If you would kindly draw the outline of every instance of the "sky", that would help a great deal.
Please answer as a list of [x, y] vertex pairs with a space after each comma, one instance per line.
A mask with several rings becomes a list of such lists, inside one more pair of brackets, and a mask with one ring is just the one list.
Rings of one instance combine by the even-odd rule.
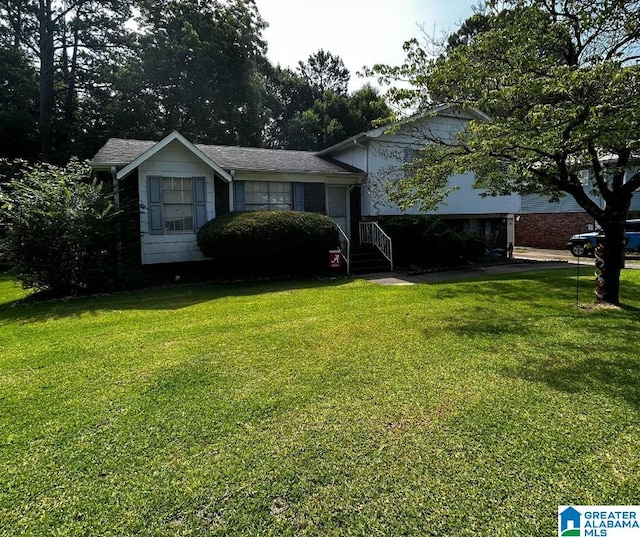
[[402, 46], [404, 42], [413, 37], [420, 37], [422, 25], [429, 34], [439, 35], [443, 32], [456, 30], [460, 23], [473, 13], [472, 6], [478, 2], [470, 0], [255, 0], [260, 14], [270, 26], [262, 33], [268, 45], [267, 56], [272, 64], [295, 69], [300, 61], [306, 61], [309, 56], [321, 48], [341, 57], [351, 74], [350, 91], [362, 86], [367, 80], [358, 78], [355, 73], [365, 66], [371, 66], [377, 63], [400, 65], [405, 56]]

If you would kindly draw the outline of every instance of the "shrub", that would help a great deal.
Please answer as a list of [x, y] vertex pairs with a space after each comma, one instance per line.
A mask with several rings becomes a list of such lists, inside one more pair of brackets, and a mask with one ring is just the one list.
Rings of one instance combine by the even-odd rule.
[[419, 215], [384, 216], [380, 220], [381, 227], [389, 234], [392, 239], [394, 251], [394, 262], [399, 266], [449, 266], [457, 264], [464, 260], [474, 261], [485, 253], [486, 247], [485, 241], [479, 237], [453, 231], [439, 217]]
[[233, 212], [207, 222], [198, 233], [198, 244], [204, 255], [214, 259], [219, 270], [222, 274], [260, 275], [288, 274], [292, 273], [308, 274], [326, 270], [328, 250], [336, 248], [338, 243], [338, 232], [335, 223], [329, 218], [320, 214], [288, 211], [257, 211], [255, 212]]
[[119, 278], [117, 246], [120, 235], [120, 213], [114, 206], [110, 189], [90, 179], [91, 168], [86, 164], [73, 159], [65, 168], [44, 164], [26, 168], [0, 188], [0, 204], [2, 208], [2, 224], [6, 231], [3, 248], [14, 271], [24, 287], [46, 290], [56, 294], [65, 294], [113, 287]]

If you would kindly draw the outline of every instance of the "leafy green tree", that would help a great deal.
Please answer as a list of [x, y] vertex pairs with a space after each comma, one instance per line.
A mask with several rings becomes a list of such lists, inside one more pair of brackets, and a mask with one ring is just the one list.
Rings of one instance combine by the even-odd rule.
[[273, 66], [268, 62], [263, 62], [262, 69], [265, 86], [265, 101], [264, 99], [266, 121], [263, 133], [263, 142], [267, 147], [276, 148], [300, 148], [296, 143], [301, 133], [294, 130], [299, 127], [294, 123], [298, 116], [313, 106], [314, 100], [314, 91], [305, 78], [289, 69], [278, 66]]
[[[376, 123], [390, 118], [392, 113], [385, 100], [376, 89], [368, 84], [351, 94], [344, 95], [328, 90], [314, 99], [305, 91], [306, 100], [293, 100], [284, 107], [285, 112], [273, 124], [273, 128], [268, 132], [275, 138], [266, 140], [267, 145], [289, 149], [308, 150], [319, 150], [335, 144], [349, 137], [372, 128]], [[291, 73], [296, 81], [300, 83], [300, 78]]]
[[6, 230], [3, 247], [18, 278], [25, 287], [64, 294], [111, 288], [120, 283], [118, 243], [121, 238], [121, 213], [114, 205], [111, 189], [90, 179], [92, 169], [85, 163], [73, 159], [64, 169], [48, 164], [27, 167], [12, 180], [0, 188], [0, 223]]
[[264, 57], [265, 45], [260, 34], [265, 26], [253, 0], [218, 1], [205, 3], [194, 0], [166, 0], [161, 2], [144, 1], [141, 8], [141, 28], [136, 51], [116, 74], [112, 88], [109, 123], [120, 127], [120, 136], [159, 138], [176, 129], [193, 141], [204, 143], [260, 145], [264, 121], [263, 100], [264, 86], [259, 67]]
[[70, 2], [59, 0], [0, 0], [0, 45], [21, 53], [37, 71], [38, 100], [37, 104], [40, 156], [42, 160], [65, 161], [74, 150], [74, 146], [83, 132], [78, 120], [83, 116], [79, 104], [101, 81], [96, 79], [93, 73], [105, 64], [116, 65], [119, 60], [119, 51], [127, 44], [128, 34], [124, 23], [130, 18], [132, 0], [77, 0]]
[[295, 149], [310, 150], [318, 150], [330, 146], [347, 137], [351, 134], [349, 128], [351, 120], [348, 104], [349, 98], [327, 89], [320, 97], [315, 99], [312, 107], [299, 114], [290, 121], [289, 130]]
[[0, 63], [2, 70], [0, 77], [0, 155], [10, 159], [20, 157], [35, 159], [40, 151], [37, 137], [38, 117], [37, 109], [38, 95], [37, 74], [19, 49], [0, 47]]
[[[413, 82], [413, 88], [401, 94], [399, 100], [404, 105], [422, 103], [427, 95], [431, 103], [453, 103], [482, 110], [490, 115], [490, 121], [473, 121], [454, 138], [446, 141], [425, 133], [425, 139], [430, 141], [412, 167], [416, 172], [392, 186], [395, 198], [405, 206], [421, 201], [426, 209], [433, 208], [446, 196], [448, 177], [453, 173], [471, 170], [476, 174], [475, 185], [491, 194], [518, 193], [544, 195], [555, 201], [568, 194], [601, 225], [605, 238], [605, 302], [619, 304], [619, 286], [624, 247], [623, 229], [632, 196], [640, 186], [640, 173], [629, 174], [640, 148], [640, 3], [628, 0], [604, 0], [598, 3], [579, 0], [548, 1], [540, 0], [492, 0], [486, 3], [487, 28], [475, 33], [433, 60], [415, 40], [407, 44], [407, 61], [400, 67], [377, 66], [372, 71], [383, 78], [406, 76]], [[594, 182], [586, 186], [582, 180], [584, 169], [591, 173]], [[607, 203], [603, 208], [593, 197], [595, 193]]]
[[486, 31], [490, 28], [490, 18], [487, 13], [479, 10], [463, 22], [458, 30], [448, 36], [446, 43], [447, 50], [451, 50], [459, 46], [468, 45], [474, 37]]
[[350, 77], [350, 72], [345, 66], [343, 60], [338, 56], [321, 49], [309, 56], [306, 62], [300, 61], [298, 64], [298, 71], [309, 83], [314, 89], [318, 95], [322, 95], [327, 89], [343, 96], [347, 94]]
[[359, 89], [351, 93], [347, 104], [352, 121], [348, 128], [350, 135], [354, 135], [382, 124], [390, 122], [394, 119], [394, 113], [387, 103], [385, 97], [375, 88], [370, 84], [366, 84]]

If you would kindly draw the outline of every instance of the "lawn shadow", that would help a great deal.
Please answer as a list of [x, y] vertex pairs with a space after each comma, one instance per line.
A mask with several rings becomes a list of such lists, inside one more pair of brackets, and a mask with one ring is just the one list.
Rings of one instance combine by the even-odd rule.
[[621, 398], [633, 406], [640, 407], [640, 363], [637, 359], [626, 357], [619, 357], [607, 359], [595, 357], [586, 357], [565, 362], [550, 357], [528, 360], [513, 368], [504, 369], [503, 374], [508, 377], [520, 379], [531, 382], [543, 383], [555, 390], [571, 394], [589, 392], [602, 394], [614, 398]]
[[458, 336], [471, 338], [492, 336], [496, 337], [523, 336], [529, 335], [533, 332], [530, 326], [523, 324], [519, 319], [507, 320], [502, 318], [492, 319], [480, 319], [452, 319], [448, 328]]
[[165, 286], [104, 294], [52, 299], [43, 301], [32, 300], [0, 303], [0, 316], [5, 319], [25, 323], [42, 321], [44, 319], [59, 319], [77, 317], [83, 314], [104, 311], [157, 310], [178, 310], [202, 303], [232, 297], [257, 296], [270, 293], [291, 292], [314, 288], [332, 288], [344, 286], [352, 282], [351, 278], [342, 277], [329, 279], [308, 278], [226, 283], [201, 283], [173, 284]]
[[554, 339], [546, 335], [543, 356], [525, 359], [520, 363], [512, 367], [505, 368], [501, 371], [506, 377], [547, 384], [552, 389], [568, 393], [590, 392], [603, 394], [615, 398], [621, 398], [633, 406], [640, 407], [640, 359], [637, 341], [638, 308], [631, 307], [618, 309], [595, 310], [593, 316], [589, 313], [580, 322], [591, 322], [593, 328], [588, 332], [589, 341], [575, 342], [575, 349], [571, 348], [566, 340]]
[[[593, 276], [582, 274], [577, 284], [574, 269], [560, 269], [542, 272], [538, 271], [490, 276], [471, 276], [455, 282], [434, 282], [427, 285], [439, 285], [443, 287], [436, 292], [435, 299], [442, 300], [472, 295], [488, 303], [501, 303], [507, 301], [524, 301], [533, 306], [543, 302], [543, 307], [548, 308], [547, 298], [560, 298], [559, 307], [576, 302], [576, 294], [581, 304], [595, 303], [595, 287]], [[640, 307], [631, 304], [640, 302], [640, 282], [622, 279], [620, 296], [623, 303], [621, 307], [624, 311], [639, 312]]]

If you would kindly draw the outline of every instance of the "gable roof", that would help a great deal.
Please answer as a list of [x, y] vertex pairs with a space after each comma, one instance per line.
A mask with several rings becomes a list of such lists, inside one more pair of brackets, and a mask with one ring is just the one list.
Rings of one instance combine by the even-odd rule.
[[158, 142], [143, 140], [135, 140], [112, 138], [98, 151], [91, 161], [91, 165], [96, 168], [103, 168], [112, 166], [123, 167], [117, 174], [118, 179], [123, 177], [172, 141], [177, 140], [199, 157], [226, 179], [231, 180], [231, 171], [283, 172], [313, 174], [338, 175], [365, 174], [362, 170], [321, 155], [317, 152], [239, 147], [198, 144], [192, 144], [179, 133], [175, 132]]
[[176, 131], [174, 131], [159, 142], [153, 145], [128, 164], [121, 170], [116, 173], [119, 180], [127, 175], [145, 161], [150, 158], [172, 142], [177, 141], [180, 143], [192, 153], [202, 160], [228, 182], [231, 182], [232, 176], [227, 172], [218, 164]]
[[433, 107], [425, 111], [392, 123], [388, 124], [360, 133], [319, 152], [319, 155], [324, 156], [331, 154], [337, 150], [351, 145], [360, 143], [372, 139], [377, 138], [386, 133], [391, 129], [400, 127], [414, 122], [418, 120], [438, 115], [442, 116], [453, 115], [457, 117], [466, 116], [481, 121], [490, 121], [490, 116], [475, 108], [463, 108], [459, 105], [453, 104], [445, 104]]

